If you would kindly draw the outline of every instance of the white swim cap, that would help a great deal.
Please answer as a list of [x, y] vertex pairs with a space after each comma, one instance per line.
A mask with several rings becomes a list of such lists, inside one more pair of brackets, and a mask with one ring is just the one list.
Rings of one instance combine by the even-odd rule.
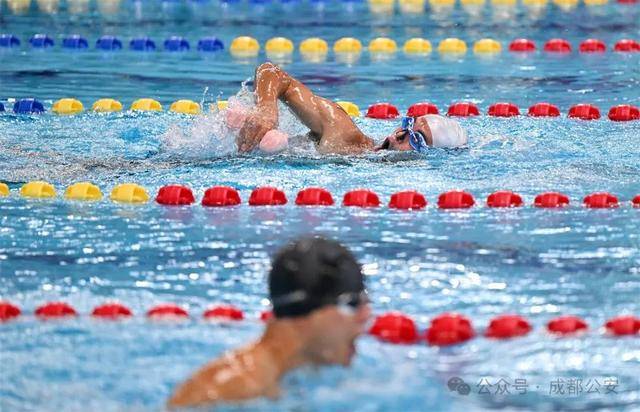
[[468, 140], [467, 133], [456, 120], [433, 114], [422, 116], [426, 119], [431, 131], [432, 139], [432, 146], [440, 148], [451, 148], [460, 147], [466, 145]]

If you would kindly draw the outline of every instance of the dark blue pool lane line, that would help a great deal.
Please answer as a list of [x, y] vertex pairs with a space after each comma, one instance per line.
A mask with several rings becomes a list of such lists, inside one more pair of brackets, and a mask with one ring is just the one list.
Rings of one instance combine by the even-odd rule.
[[[115, 51], [123, 49], [123, 42], [115, 36], [109, 35], [104, 35], [97, 39], [95, 43], [95, 49], [107, 51]], [[62, 48], [69, 50], [80, 50], [89, 48], [89, 40], [79, 35], [75, 34], [63, 38], [62, 43]], [[187, 51], [191, 48], [188, 40], [180, 36], [172, 36], [163, 41], [163, 49], [166, 51]], [[215, 37], [204, 37], [199, 40], [197, 44], [197, 50], [207, 52], [215, 52], [224, 50], [224, 43], [219, 39]], [[54, 39], [50, 36], [46, 34], [36, 34], [27, 41], [33, 49], [48, 49], [54, 47], [55, 43]], [[156, 43], [148, 37], [138, 37], [130, 40], [129, 45], [129, 50], [140, 51], [152, 51], [156, 50]], [[10, 34], [0, 34], [0, 48], [13, 48], [21, 46], [21, 41], [17, 36]]]

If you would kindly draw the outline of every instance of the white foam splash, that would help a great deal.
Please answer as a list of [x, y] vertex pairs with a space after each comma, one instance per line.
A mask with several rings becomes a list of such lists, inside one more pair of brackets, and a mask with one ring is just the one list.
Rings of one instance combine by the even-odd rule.
[[[191, 120], [173, 123], [159, 138], [160, 142], [160, 151], [170, 158], [178, 155], [182, 158], [197, 159], [225, 156], [237, 153], [238, 149], [236, 144], [237, 130], [229, 129], [226, 124], [224, 111], [215, 110], [200, 116], [196, 117]], [[304, 153], [315, 152], [313, 145], [306, 137], [308, 130], [296, 117], [287, 106], [279, 101], [279, 130], [291, 136], [289, 148], [285, 152], [300, 154]], [[240, 107], [247, 111], [255, 108], [254, 93], [243, 83], [241, 88], [237, 94], [228, 99], [228, 108], [235, 108]]]

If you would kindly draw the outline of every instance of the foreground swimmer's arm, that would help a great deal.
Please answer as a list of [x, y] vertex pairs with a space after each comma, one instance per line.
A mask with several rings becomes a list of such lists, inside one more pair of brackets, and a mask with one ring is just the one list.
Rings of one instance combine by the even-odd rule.
[[319, 137], [319, 151], [327, 153], [359, 153], [373, 148], [373, 141], [363, 134], [352, 121], [348, 114], [335, 103], [312, 93], [306, 86], [276, 66], [270, 63], [266, 63], [259, 66], [256, 71], [255, 89], [256, 99], [256, 108], [248, 117], [239, 134], [238, 145], [241, 152], [246, 152], [255, 148], [267, 132], [277, 127], [278, 119], [277, 100], [282, 100], [311, 131], [314, 135]]

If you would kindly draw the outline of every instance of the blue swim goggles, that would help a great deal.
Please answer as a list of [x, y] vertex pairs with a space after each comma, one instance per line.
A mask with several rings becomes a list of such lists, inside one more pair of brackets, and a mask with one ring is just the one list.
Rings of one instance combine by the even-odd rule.
[[414, 117], [403, 117], [401, 128], [404, 133], [409, 136], [409, 143], [412, 148], [419, 153], [423, 153], [427, 151], [428, 147], [425, 137], [421, 132], [413, 130], [415, 119]]

